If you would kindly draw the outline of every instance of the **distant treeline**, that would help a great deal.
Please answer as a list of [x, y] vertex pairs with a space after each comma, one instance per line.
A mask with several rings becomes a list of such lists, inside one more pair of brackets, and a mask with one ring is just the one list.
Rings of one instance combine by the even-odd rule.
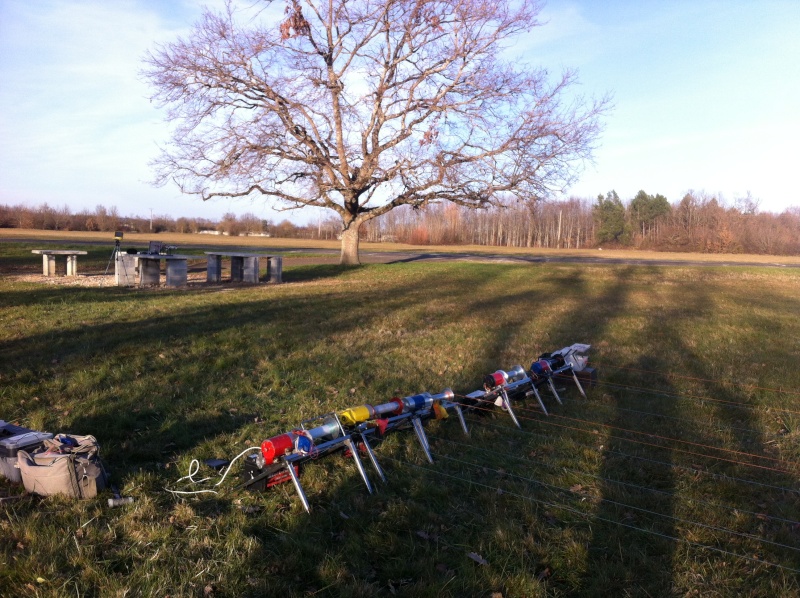
[[[705, 193], [688, 192], [679, 202], [671, 203], [662, 195], [651, 195], [642, 191], [628, 201], [622, 201], [613, 190], [593, 201], [575, 198], [564, 201], [515, 202], [503, 207], [475, 210], [451, 204], [438, 204], [419, 209], [404, 207], [393, 210], [363, 228], [363, 240], [420, 244], [458, 244], [542, 248], [576, 248], [613, 247], [715, 253], [749, 253], [783, 255], [800, 255], [800, 207], [791, 208], [780, 214], [758, 211], [758, 202], [749, 195], [728, 205], [725, 201]], [[99, 206], [93, 211], [71, 212], [67, 207], [55, 208], [45, 204], [36, 207], [0, 205], [0, 228], [27, 228], [47, 230], [158, 232], [198, 233], [207, 232], [230, 235], [261, 235], [286, 238], [337, 239], [341, 226], [337, 217], [331, 217], [302, 227], [285, 220], [277, 224], [249, 213], [239, 216], [228, 212], [218, 221], [199, 218], [187, 218], [120, 216], [116, 209]]]
[[272, 220], [262, 219], [250, 213], [238, 216], [231, 213], [225, 214], [221, 220], [182, 217], [177, 219], [162, 215], [155, 215], [151, 218], [136, 216], [121, 216], [116, 208], [108, 209], [99, 205], [92, 211], [71, 212], [67, 206], [56, 208], [45, 204], [33, 207], [21, 205], [0, 205], [0, 228], [20, 228], [46, 230], [125, 232], [157, 233], [164, 232], [189, 233], [214, 233], [234, 236], [245, 235], [259, 235], [289, 238], [321, 238], [335, 239], [340, 229], [337, 221], [326, 221], [307, 226], [298, 226], [287, 220], [276, 224]]
[[505, 207], [486, 210], [471, 210], [452, 204], [436, 205], [417, 210], [393, 210], [368, 227], [367, 238], [372, 241], [387, 240], [417, 244], [467, 244], [543, 248], [575, 248], [614, 247], [689, 252], [800, 255], [800, 208], [795, 207], [778, 214], [758, 211], [758, 202], [749, 195], [729, 205], [717, 198], [703, 193], [689, 192], [680, 201], [671, 204], [663, 195], [651, 195], [641, 191], [629, 201], [622, 201], [613, 190], [593, 201], [575, 198], [560, 202], [544, 201], [512, 203]]

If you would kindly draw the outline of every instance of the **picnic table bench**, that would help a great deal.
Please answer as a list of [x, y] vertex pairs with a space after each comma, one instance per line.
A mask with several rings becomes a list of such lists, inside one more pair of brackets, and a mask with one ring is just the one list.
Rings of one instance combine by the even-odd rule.
[[166, 287], [181, 287], [187, 285], [187, 275], [188, 269], [187, 260], [195, 256], [180, 255], [171, 253], [178, 247], [164, 244], [160, 241], [150, 241], [147, 251], [134, 252], [130, 250], [124, 253], [116, 252], [115, 279], [117, 286], [159, 286], [161, 279], [161, 262], [164, 261], [166, 274]]
[[282, 282], [282, 256], [278, 256], [259, 253], [231, 252], [204, 252], [207, 256], [207, 282], [221, 282], [222, 258], [226, 257], [231, 259], [231, 281], [240, 282], [257, 283], [261, 282], [260, 275], [260, 258], [267, 258], [267, 275], [266, 282], [278, 284]]
[[43, 259], [43, 276], [54, 277], [56, 274], [56, 256], [66, 256], [66, 276], [77, 276], [77, 255], [87, 255], [87, 251], [75, 250], [38, 250], [32, 250], [32, 253], [42, 255]]
[[177, 287], [186, 286], [187, 282], [187, 274], [188, 270], [187, 261], [192, 256], [182, 255], [148, 254], [141, 253], [131, 256], [137, 265], [138, 271], [138, 286], [143, 287], [153, 285], [158, 286], [160, 282], [161, 261], [165, 261], [166, 281], [166, 287]]

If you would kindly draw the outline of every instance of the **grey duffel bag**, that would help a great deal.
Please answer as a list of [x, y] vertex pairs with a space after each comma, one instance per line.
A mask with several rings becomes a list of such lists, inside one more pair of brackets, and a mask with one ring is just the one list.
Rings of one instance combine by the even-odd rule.
[[31, 453], [18, 451], [18, 464], [25, 489], [30, 492], [42, 495], [62, 494], [78, 498], [93, 498], [106, 487], [106, 474], [99, 456], [99, 447], [94, 436], [80, 436], [60, 434], [54, 438], [45, 441], [42, 449]]

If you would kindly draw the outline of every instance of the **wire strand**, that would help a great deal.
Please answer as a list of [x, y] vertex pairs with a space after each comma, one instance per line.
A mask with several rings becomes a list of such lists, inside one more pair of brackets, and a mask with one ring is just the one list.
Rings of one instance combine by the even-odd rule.
[[603, 517], [599, 515], [589, 515], [566, 505], [553, 503], [486, 484], [466, 479], [412, 463], [404, 462], [392, 457], [387, 457], [391, 460], [432, 474], [446, 477], [464, 482], [468, 484], [483, 487], [491, 490], [500, 491], [511, 496], [557, 509], [562, 509], [585, 518], [591, 517], [592, 519], [661, 537], [670, 540], [687, 544], [699, 548], [706, 549], [751, 562], [778, 568], [797, 574], [800, 570], [780, 564], [767, 561], [743, 555], [712, 546], [698, 543], [686, 539], [668, 535], [652, 530], [641, 528]]
[[[606, 423], [551, 413], [549, 417], [557, 418], [575, 422], [604, 427], [615, 430], [649, 437], [670, 442], [676, 442], [698, 447], [776, 462], [798, 466], [800, 463], [785, 460], [778, 458], [760, 455], [696, 442], [622, 427]], [[708, 457], [775, 471], [789, 475], [796, 475], [792, 472], [754, 463], [732, 460], [705, 454], [699, 455]], [[520, 406], [517, 410], [541, 416], [540, 412]], [[543, 421], [540, 416], [533, 418], [525, 418], [533, 421]], [[690, 451], [683, 451], [694, 455], [699, 454]], [[669, 447], [673, 450], [682, 450], [673, 447]], [[661, 445], [650, 445], [654, 446], [665, 447]]]
[[[718, 460], [744, 466], [768, 470], [790, 476], [796, 476], [793, 472], [758, 464], [712, 455], [647, 442], [640, 440], [619, 436], [614, 438], [622, 441], [644, 445], [705, 458]], [[547, 420], [540, 417], [526, 417], [518, 414], [516, 418], [586, 433], [594, 433], [590, 430], [556, 423], [548, 419], [552, 417], [558, 417], [605, 427], [615, 428], [612, 425], [587, 420], [583, 420], [561, 416], [551, 413]], [[469, 409], [483, 411], [489, 413], [494, 413], [493, 409], [473, 405]], [[529, 412], [538, 415], [543, 415], [536, 411], [516, 406], [515, 411]], [[706, 445], [700, 445], [712, 449], [719, 448]], [[649, 433], [632, 431], [640, 434], [649, 435]], [[731, 449], [718, 449], [722, 451]]]
[[[639, 460], [683, 470], [693, 473], [698, 473], [712, 477], [777, 490], [788, 492], [796, 494], [800, 494], [800, 490], [790, 488], [756, 481], [720, 473], [705, 470], [650, 458], [637, 455], [633, 455], [611, 449], [607, 449], [607, 453], [616, 455], [621, 457]], [[494, 425], [484, 421], [471, 418], [468, 421], [477, 425], [481, 425], [525, 435], [536, 436], [550, 439], [553, 438], [547, 435], [520, 429], [515, 427]], [[570, 438], [562, 438], [574, 445], [590, 449], [594, 451], [598, 450], [597, 447], [576, 441]]]
[[[682, 523], [696, 526], [753, 540], [789, 550], [800, 551], [800, 548], [783, 544], [751, 534], [732, 530], [674, 516], [631, 505], [610, 499], [599, 497], [587, 497], [593, 500], [636, 511]], [[509, 472], [504, 472], [478, 464], [461, 460], [438, 453], [431, 452], [432, 456], [447, 460], [509, 476], [553, 490], [587, 498], [579, 493], [572, 490]]]
[[648, 394], [655, 394], [673, 398], [720, 404], [738, 408], [755, 410], [764, 409], [778, 412], [782, 412], [800, 415], [800, 411], [762, 405], [746, 404], [741, 402], [729, 401], [694, 395], [676, 393], [672, 393], [655, 389], [602, 381], [597, 381], [595, 385], [599, 386], [619, 389]]
[[772, 387], [766, 387], [736, 382], [710, 379], [680, 375], [673, 372], [662, 372], [603, 363], [597, 362], [593, 362], [599, 368], [612, 368], [622, 370], [653, 374], [670, 378], [674, 378], [734, 386], [756, 390], [763, 390], [769, 392], [796, 395], [800, 395], [799, 391], [786, 390]]
[[[190, 463], [188, 475], [179, 478], [175, 483], [179, 483], [187, 478], [193, 484], [199, 484], [211, 479], [209, 476], [201, 480], [194, 480], [194, 476], [199, 470], [200, 464], [197, 459], [193, 459]], [[260, 451], [261, 447], [249, 447], [237, 455], [230, 463], [218, 482], [212, 486], [215, 488], [222, 484], [236, 461], [241, 457], [247, 453], [255, 450]], [[174, 495], [191, 495], [207, 493], [218, 494], [218, 491], [210, 489], [205, 489], [190, 491], [185, 491], [175, 490], [165, 487], [163, 489]]]
[[[708, 423], [691, 419], [668, 415], [659, 413], [643, 411], [620, 407], [615, 405], [613, 409], [618, 411], [659, 418], [688, 423], [697, 426], [713, 429], [717, 431], [732, 431], [743, 432], [755, 435], [760, 435], [764, 433], [758, 430], [727, 425]], [[593, 403], [593, 406], [607, 407], [611, 408], [612, 406], [599, 403]]]
[[684, 501], [721, 509], [734, 510], [757, 518], [765, 517], [771, 520], [800, 526], [800, 521], [793, 520], [767, 514], [747, 510], [740, 507], [684, 496], [674, 492], [670, 492], [602, 476], [585, 471], [567, 467], [553, 465], [542, 461], [534, 460], [521, 456], [499, 451], [486, 449], [476, 446], [429, 434], [429, 438], [468, 448], [490, 454], [509, 458], [554, 470], [563, 470], [581, 476], [589, 477], [598, 480], [663, 495]]

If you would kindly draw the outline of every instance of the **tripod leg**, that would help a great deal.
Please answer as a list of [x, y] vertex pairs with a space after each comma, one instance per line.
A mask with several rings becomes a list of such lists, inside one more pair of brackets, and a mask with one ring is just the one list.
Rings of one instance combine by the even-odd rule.
[[293, 465], [291, 462], [283, 462], [286, 466], [294, 486], [306, 512], [310, 514], [310, 505], [298, 478]]
[[583, 397], [585, 400], [587, 397], [581, 384], [580, 383], [578, 378], [573, 369], [572, 374], [572, 376], [575, 383], [580, 393]]
[[456, 411], [463, 430], [465, 435], [469, 436], [469, 430], [466, 423], [461, 407], [457, 402], [454, 406]]
[[105, 273], [104, 275], [108, 276], [108, 272], [111, 264], [115, 259], [118, 253], [118, 247], [115, 246], [106, 268]]
[[112, 254], [107, 265], [104, 276], [107, 276], [111, 263], [117, 258], [120, 253], [120, 244], [119, 240], [116, 240], [114, 250], [113, 248]]

